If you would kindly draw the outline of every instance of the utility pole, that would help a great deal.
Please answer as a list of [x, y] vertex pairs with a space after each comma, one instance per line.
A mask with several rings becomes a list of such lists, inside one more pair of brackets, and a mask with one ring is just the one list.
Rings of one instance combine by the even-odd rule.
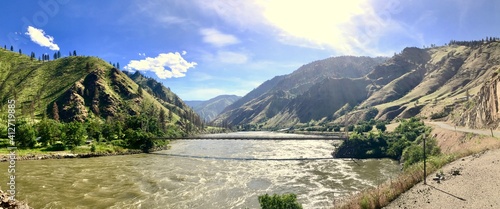
[[424, 166], [424, 185], [426, 185], [426, 145], [425, 147], [426, 140], [426, 136], [424, 132], [423, 137], [423, 150]]

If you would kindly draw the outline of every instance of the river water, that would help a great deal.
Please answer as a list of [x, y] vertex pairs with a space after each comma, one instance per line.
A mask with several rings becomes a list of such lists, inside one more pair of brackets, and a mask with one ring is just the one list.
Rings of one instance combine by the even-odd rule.
[[[32, 207], [39, 208], [195, 208], [259, 208], [258, 196], [267, 193], [294, 193], [298, 195], [298, 200], [306, 208], [332, 208], [334, 200], [339, 201], [340, 197], [365, 188], [374, 186], [398, 174], [400, 168], [397, 162], [387, 159], [354, 161], [338, 159], [331, 159], [331, 152], [337, 142], [304, 140], [291, 141], [233, 140], [186, 140], [171, 142], [171, 149], [149, 154], [104, 157], [84, 159], [73, 159], [30, 161], [19, 161], [16, 165], [18, 199], [27, 201]], [[0, 163], [0, 178], [5, 182], [0, 185], [5, 191], [7, 180], [7, 163]], [[234, 134], [241, 135], [277, 136], [277, 133], [263, 132]]]

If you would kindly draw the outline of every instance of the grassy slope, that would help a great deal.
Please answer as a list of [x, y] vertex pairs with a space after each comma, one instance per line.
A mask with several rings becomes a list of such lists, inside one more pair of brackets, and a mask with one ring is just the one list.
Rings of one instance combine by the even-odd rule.
[[[122, 72], [117, 73], [114, 79], [112, 76], [112, 67], [108, 62], [96, 57], [76, 56], [66, 57], [50, 61], [41, 62], [36, 59], [31, 60], [29, 56], [2, 49], [0, 51], [0, 108], [1, 112], [0, 118], [5, 119], [6, 115], [7, 100], [12, 99], [16, 99], [16, 116], [27, 116], [31, 115], [30, 111], [32, 104], [34, 107], [34, 114], [35, 118], [40, 118], [50, 108], [52, 103], [57, 100], [66, 92], [76, 85], [80, 85], [84, 78], [92, 72], [96, 70], [104, 72], [100, 78], [104, 88], [102, 93], [108, 94], [127, 107], [134, 110], [138, 111], [154, 107], [157, 115], [160, 109], [164, 109], [167, 115], [171, 109], [176, 108], [182, 113], [193, 111], [186, 106], [178, 107], [174, 104], [168, 103], [159, 99], [144, 91], [141, 98], [131, 98], [121, 94], [125, 91], [136, 95], [139, 85]], [[183, 116], [172, 113], [173, 117], [169, 124], [175, 125]], [[116, 91], [117, 83], [121, 85], [120, 93]], [[178, 97], [173, 93], [169, 91], [170, 97]], [[127, 110], [123, 109], [119, 111], [127, 115]], [[86, 107], [88, 111], [91, 108]]]

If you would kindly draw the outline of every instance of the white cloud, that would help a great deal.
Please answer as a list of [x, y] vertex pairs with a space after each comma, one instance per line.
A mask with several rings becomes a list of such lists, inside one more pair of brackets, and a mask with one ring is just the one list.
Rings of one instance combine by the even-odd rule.
[[180, 54], [185, 55], [188, 53], [185, 51], [186, 50], [182, 51], [182, 53]]
[[273, 33], [277, 39], [286, 44], [312, 48], [329, 48], [343, 54], [353, 54], [380, 55], [385, 53], [378, 51], [378, 45], [380, 40], [389, 34], [402, 36], [419, 41], [412, 31], [411, 26], [403, 24], [390, 16], [402, 11], [398, 8], [402, 3], [397, 0], [378, 1], [364, 0], [341, 1], [319, 0], [295, 0], [291, 1], [279, 0], [270, 1], [266, 0], [232, 1], [214, 0], [212, 1], [199, 1], [198, 5], [203, 11], [214, 13], [228, 23], [238, 26], [244, 30]]
[[139, 56], [146, 56], [145, 53], [138, 53]]
[[27, 31], [25, 34], [30, 36], [30, 39], [37, 44], [43, 47], [47, 47], [51, 50], [55, 50], [56, 51], [60, 49], [58, 45], [54, 43], [54, 39], [52, 36], [46, 35], [44, 31], [42, 29], [38, 29], [31, 26], [28, 26]]
[[169, 52], [171, 53], [162, 53], [155, 57], [154, 58], [148, 57], [142, 60], [131, 60], [128, 65], [124, 67], [125, 70], [132, 71], [150, 71], [155, 73], [160, 79], [184, 77], [189, 68], [193, 68], [198, 64], [195, 62], [189, 62], [184, 59], [180, 53], [176, 52], [175, 53]]
[[213, 28], [205, 28], [200, 30], [200, 32], [203, 37], [203, 42], [211, 44], [217, 47], [223, 47], [229, 45], [236, 44], [240, 42], [235, 36], [229, 34], [225, 34]]
[[247, 62], [248, 61], [248, 57], [246, 54], [229, 51], [218, 51], [217, 54], [217, 59], [220, 60], [218, 61], [223, 63], [238, 64], [243, 64]]

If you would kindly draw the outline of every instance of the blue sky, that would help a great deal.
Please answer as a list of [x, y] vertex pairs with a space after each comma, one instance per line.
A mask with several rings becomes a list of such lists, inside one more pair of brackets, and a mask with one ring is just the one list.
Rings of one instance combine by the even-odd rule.
[[290, 73], [302, 65], [317, 60], [340, 55], [375, 56], [388, 56], [408, 46], [442, 45], [450, 40], [474, 40], [492, 36], [500, 37], [500, 1], [492, 0], [471, 1], [467, 0], [352, 0], [348, 1], [310, 0], [129, 0], [104, 1], [100, 0], [79, 1], [75, 0], [18, 0], [1, 2], [0, 23], [0, 45], [14, 46], [16, 52], [20, 47], [25, 55], [35, 51], [37, 56], [43, 53], [53, 54], [57, 49], [64, 56], [75, 49], [79, 55], [97, 56], [107, 61], [120, 64], [122, 70], [137, 71], [159, 80], [169, 87], [184, 100], [205, 100], [221, 94], [234, 94], [243, 96], [263, 82], [275, 76]]

